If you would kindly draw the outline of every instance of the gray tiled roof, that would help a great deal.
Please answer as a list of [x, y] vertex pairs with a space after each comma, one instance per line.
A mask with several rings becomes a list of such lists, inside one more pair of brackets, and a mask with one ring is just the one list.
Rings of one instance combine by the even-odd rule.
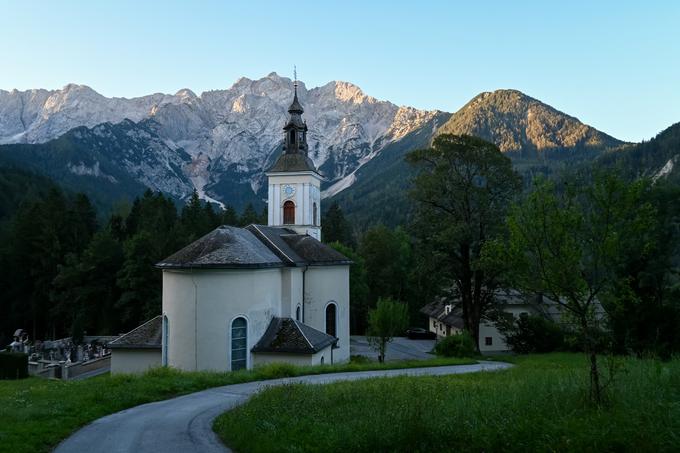
[[338, 341], [335, 337], [319, 331], [309, 326], [291, 318], [284, 318], [274, 317], [271, 321], [267, 329], [262, 337], [252, 349], [252, 353], [279, 353], [312, 354], [320, 351], [329, 346], [333, 345]]
[[306, 155], [302, 153], [287, 153], [283, 152], [279, 157], [272, 167], [270, 167], [266, 172], [285, 172], [308, 171], [318, 172], [312, 160]]
[[450, 311], [448, 314], [444, 311], [447, 304], [445, 300], [441, 299], [437, 299], [421, 308], [420, 312], [449, 326], [461, 329], [464, 327], [464, 322], [458, 311], [454, 310]]
[[444, 310], [446, 304], [444, 300], [438, 298], [430, 303], [422, 307], [419, 311], [424, 314], [428, 316], [433, 318], [437, 318]]
[[294, 230], [284, 227], [274, 227], [262, 225], [251, 224], [245, 228], [251, 232], [271, 250], [284, 262], [289, 265], [303, 266], [307, 264], [305, 260], [293, 249], [284, 241], [282, 236], [287, 235], [294, 235], [298, 234]]
[[252, 232], [270, 248], [283, 261], [289, 265], [299, 266], [308, 265], [333, 265], [350, 264], [353, 262], [331, 247], [323, 243], [308, 235], [298, 234], [293, 230], [283, 227], [275, 227], [259, 225], [251, 225], [246, 228]]
[[221, 226], [155, 265], [160, 268], [248, 268], [281, 267], [285, 264], [266, 246], [247, 229], [228, 226]]
[[150, 320], [138, 327], [108, 343], [108, 347], [116, 349], [157, 349], [161, 348], [162, 336], [162, 316], [160, 315]]

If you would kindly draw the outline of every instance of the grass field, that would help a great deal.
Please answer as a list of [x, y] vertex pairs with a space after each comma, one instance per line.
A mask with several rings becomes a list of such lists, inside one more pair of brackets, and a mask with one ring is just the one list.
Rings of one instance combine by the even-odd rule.
[[322, 386], [296, 385], [272, 388], [258, 395], [245, 405], [222, 415], [215, 422], [215, 430], [227, 445], [239, 452], [299, 451], [522, 451], [526, 452], [541, 451], [678, 451], [680, 447], [680, 360], [664, 363], [652, 360], [621, 359], [615, 380], [609, 389], [609, 403], [599, 409], [586, 403], [587, 368], [585, 358], [577, 354], [550, 354], [515, 358], [517, 367], [506, 371], [441, 377], [403, 377], [331, 384]]
[[0, 381], [0, 452], [47, 452], [76, 429], [102, 416], [145, 403], [218, 386], [251, 381], [309, 374], [389, 368], [402, 368], [474, 363], [471, 359], [433, 359], [426, 361], [414, 361], [398, 362], [381, 365], [374, 362], [348, 363], [344, 365], [301, 367], [281, 364], [232, 373], [188, 373], [165, 369], [155, 369], [142, 376], [103, 376], [82, 381], [63, 381], [32, 378], [16, 381]]

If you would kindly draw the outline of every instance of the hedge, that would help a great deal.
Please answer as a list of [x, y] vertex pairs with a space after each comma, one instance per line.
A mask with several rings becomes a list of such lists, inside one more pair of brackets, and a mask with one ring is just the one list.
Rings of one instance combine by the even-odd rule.
[[24, 353], [0, 352], [0, 379], [22, 379], [28, 377], [28, 355]]

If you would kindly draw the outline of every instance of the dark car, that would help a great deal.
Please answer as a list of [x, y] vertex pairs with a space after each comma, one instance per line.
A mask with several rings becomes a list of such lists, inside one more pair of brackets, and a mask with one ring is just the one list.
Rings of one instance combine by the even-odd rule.
[[436, 335], [435, 333], [422, 328], [411, 328], [406, 331], [407, 338], [412, 339], [436, 339]]

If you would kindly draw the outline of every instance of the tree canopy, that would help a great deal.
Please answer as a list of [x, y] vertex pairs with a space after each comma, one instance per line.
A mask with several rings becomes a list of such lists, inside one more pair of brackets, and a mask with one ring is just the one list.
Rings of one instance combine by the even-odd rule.
[[481, 251], [485, 242], [501, 234], [504, 216], [511, 201], [521, 188], [521, 179], [514, 171], [509, 158], [503, 155], [496, 145], [475, 137], [444, 134], [435, 138], [431, 148], [413, 151], [406, 157], [419, 171], [414, 180], [411, 195], [417, 205], [413, 228], [418, 248], [428, 253], [438, 272], [443, 290], [453, 288], [459, 297], [465, 328], [478, 343], [479, 322], [493, 303], [494, 292], [498, 284], [498, 274], [494, 268], [482, 266]]

